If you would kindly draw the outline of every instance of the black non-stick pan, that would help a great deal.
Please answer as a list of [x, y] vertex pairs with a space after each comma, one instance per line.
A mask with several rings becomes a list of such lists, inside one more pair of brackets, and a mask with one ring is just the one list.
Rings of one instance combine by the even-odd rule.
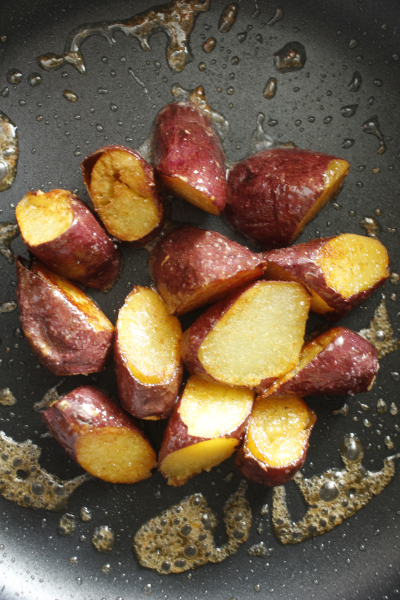
[[[76, 191], [87, 202], [79, 162], [91, 152], [110, 143], [138, 148], [148, 136], [158, 110], [173, 100], [170, 88], [177, 83], [187, 90], [203, 85], [209, 103], [229, 121], [230, 129], [223, 145], [229, 162], [238, 160], [253, 152], [251, 143], [259, 113], [264, 114], [263, 130], [276, 145], [285, 142], [346, 158], [351, 170], [337, 199], [327, 204], [306, 228], [298, 241], [347, 232], [376, 235], [389, 250], [392, 275], [385, 285], [342, 321], [356, 331], [367, 328], [384, 296], [394, 336], [400, 337], [399, 237], [400, 199], [399, 127], [400, 5], [396, 0], [301, 0], [281, 0], [277, 3], [243, 0], [229, 33], [220, 33], [218, 22], [229, 1], [212, 0], [208, 11], [199, 10], [189, 37], [188, 62], [181, 71], [172, 71], [167, 61], [168, 37], [160, 30], [149, 37], [151, 49], [143, 51], [137, 38], [124, 35], [120, 27], [113, 30], [114, 45], [102, 35], [91, 35], [80, 44], [86, 70], [85, 75], [61, 57], [83, 24], [122, 22], [153, 6], [149, 0], [98, 0], [38, 1], [18, 0], [1, 4], [0, 29], [1, 76], [0, 109], [17, 127], [19, 154], [15, 181], [1, 179], [0, 220], [3, 234], [0, 258], [0, 430], [19, 444], [29, 440], [41, 450], [40, 466], [65, 482], [84, 473], [49, 435], [35, 406], [54, 385], [61, 396], [83, 383], [95, 384], [117, 399], [113, 365], [95, 376], [58, 379], [38, 364], [21, 332], [16, 301], [16, 274], [9, 242], [15, 233], [15, 207], [28, 190], [62, 188]], [[271, 530], [272, 489], [249, 482], [247, 496], [254, 519], [248, 541], [223, 562], [180, 574], [163, 575], [140, 566], [133, 552], [132, 537], [147, 520], [192, 494], [201, 492], [221, 523], [224, 503], [242, 481], [231, 459], [216, 469], [193, 478], [182, 487], [170, 488], [157, 472], [148, 480], [131, 486], [113, 485], [92, 478], [78, 486], [61, 513], [24, 507], [0, 496], [0, 598], [49, 600], [182, 599], [244, 600], [263, 598], [308, 599], [396, 599], [400, 592], [400, 464], [395, 458], [392, 481], [362, 509], [329, 532], [292, 545], [282, 545]], [[380, 471], [386, 458], [399, 452], [400, 367], [398, 350], [381, 358], [378, 378], [371, 392], [355, 396], [307, 399], [318, 416], [303, 473], [308, 479], [332, 468], [344, 469], [339, 450], [346, 433], [358, 436], [364, 451], [363, 464], [366, 470]], [[150, 285], [146, 249], [121, 248], [124, 260], [121, 277], [110, 293], [89, 292], [113, 322], [132, 284]], [[171, 202], [170, 218], [173, 223], [191, 223], [220, 232], [245, 244], [223, 218], [211, 216], [177, 199]], [[292, 41], [303, 43], [307, 58], [303, 68], [294, 72], [277, 72], [272, 55]], [[308, 508], [293, 481], [286, 486], [288, 507], [292, 520], [301, 520]], [[91, 543], [94, 531], [105, 524], [115, 532], [114, 550], [100, 554]], [[58, 70], [46, 71], [38, 63], [38, 57], [51, 53], [60, 56]], [[2, 145], [1, 177], [14, 158], [12, 140]], [[276, 96], [267, 100], [262, 93], [270, 76], [277, 78]], [[17, 234], [10, 245], [13, 253], [29, 256]], [[59, 526], [65, 512], [76, 518], [74, 531]], [[159, 443], [162, 426], [154, 424], [147, 430], [156, 447]], [[211, 35], [216, 41], [216, 48], [208, 54], [201, 47]], [[227, 538], [222, 524], [216, 530], [216, 544], [224, 544]], [[33, 476], [22, 469], [16, 473], [23, 483]], [[309, 330], [323, 324], [323, 318], [312, 317]], [[260, 556], [247, 552], [262, 541]], [[7, 387], [16, 401], [7, 406]]]

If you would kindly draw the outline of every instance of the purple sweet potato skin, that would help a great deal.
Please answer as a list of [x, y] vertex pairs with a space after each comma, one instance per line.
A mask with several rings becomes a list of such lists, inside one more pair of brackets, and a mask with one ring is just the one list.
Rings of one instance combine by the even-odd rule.
[[44, 366], [55, 375], [68, 375], [87, 374], [103, 370], [111, 353], [114, 335], [114, 331], [96, 331], [87, 319], [82, 311], [74, 304], [67, 299], [64, 294], [24, 266], [20, 256], [17, 260], [17, 277], [18, 281], [17, 294], [22, 329], [33, 352]]
[[85, 204], [74, 195], [70, 194], [70, 202], [73, 213], [73, 220], [68, 230], [53, 240], [34, 246], [29, 245], [25, 239], [24, 240], [31, 252], [41, 261], [60, 275], [89, 287], [97, 288], [107, 292], [116, 280], [121, 268], [121, 254], [114, 243], [97, 221]]
[[259, 243], [267, 249], [284, 247], [292, 243], [299, 233], [298, 226], [324, 190], [324, 175], [330, 162], [336, 158], [335, 156], [296, 148], [276, 148], [257, 153], [235, 165], [228, 175], [228, 186], [227, 201], [224, 214], [233, 227], [250, 239]]
[[129, 368], [128, 361], [121, 351], [117, 327], [114, 350], [114, 362], [117, 381], [119, 399], [124, 409], [135, 417], [145, 419], [151, 417], [159, 419], [165, 419], [170, 415], [178, 396], [183, 374], [183, 366], [182, 361], [178, 364], [173, 374], [167, 381], [157, 384], [146, 384], [141, 382], [134, 376]]
[[123, 428], [133, 431], [145, 437], [134, 420], [123, 412], [113, 401], [100, 391], [90, 386], [81, 386], [62, 398], [53, 403], [42, 415], [42, 419], [55, 438], [70, 456], [73, 460], [77, 461], [75, 446], [80, 436], [88, 431], [103, 427]]
[[[338, 395], [352, 393], [367, 392], [371, 387], [376, 377], [379, 367], [377, 350], [369, 341], [363, 338], [355, 332], [345, 327], [338, 327], [328, 331], [335, 332], [335, 336], [325, 347], [321, 352], [293, 377], [281, 385], [277, 382], [275, 390], [270, 396], [278, 396], [292, 394], [300, 396], [311, 395]], [[319, 342], [317, 337], [313, 342]]]
[[158, 191], [155, 180], [154, 172], [152, 166], [136, 151], [131, 148], [119, 145], [108, 145], [97, 150], [86, 157], [81, 163], [81, 169], [84, 182], [90, 197], [91, 191], [90, 187], [91, 181], [91, 173], [95, 164], [102, 154], [108, 152], [115, 150], [119, 150], [127, 152], [135, 156], [140, 162], [146, 177], [147, 183], [151, 190], [152, 198], [157, 208], [159, 216], [159, 221], [157, 226], [145, 236], [139, 240], [131, 242], [121, 242], [132, 247], [141, 247], [152, 241], [161, 231], [165, 221], [165, 214], [164, 203]]
[[213, 127], [209, 115], [191, 102], [180, 102], [167, 105], [159, 113], [156, 119], [155, 124], [153, 143], [153, 161], [156, 173], [161, 178], [184, 178], [189, 185], [205, 195], [215, 210], [214, 214], [219, 214], [225, 208], [227, 188], [225, 169], [225, 156], [218, 136]]
[[[264, 253], [264, 257], [269, 263], [274, 263], [283, 269], [292, 277], [297, 281], [303, 284], [306, 288], [315, 292], [327, 303], [332, 310], [323, 314], [325, 318], [334, 322], [338, 320], [348, 313], [351, 309], [370, 297], [374, 291], [380, 287], [385, 282], [386, 278], [384, 278], [368, 289], [352, 296], [348, 298], [344, 298], [335, 290], [328, 285], [321, 268], [317, 262], [318, 255], [324, 244], [332, 240], [335, 236], [323, 238], [315, 239], [308, 242], [298, 244], [294, 246], [274, 250]], [[268, 279], [268, 268], [265, 275]]]
[[[194, 226], [182, 226], [174, 229], [157, 243], [150, 251], [149, 268], [154, 281], [171, 314], [182, 314], [221, 299], [235, 289], [260, 278], [263, 273], [264, 262], [262, 256], [255, 254], [245, 247], [214, 231], [207, 231]], [[226, 281], [226, 288], [222, 293], [217, 286]], [[201, 289], [201, 298], [197, 295]], [[197, 292], [196, 300], [193, 299]]]

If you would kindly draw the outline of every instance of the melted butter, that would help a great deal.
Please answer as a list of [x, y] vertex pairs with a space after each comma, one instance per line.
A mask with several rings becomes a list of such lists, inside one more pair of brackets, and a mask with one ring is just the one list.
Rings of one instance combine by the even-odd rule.
[[35, 411], [40, 412], [44, 411], [51, 406], [52, 403], [62, 398], [64, 396], [57, 393], [57, 388], [65, 382], [65, 380], [61, 380], [61, 381], [51, 388], [46, 392], [41, 400], [35, 403], [33, 407]]
[[378, 352], [378, 357], [381, 358], [400, 347], [400, 340], [395, 337], [393, 329], [388, 316], [386, 305], [385, 296], [382, 295], [382, 300], [381, 302], [374, 312], [374, 316], [371, 321], [369, 327], [358, 332], [360, 335], [372, 343], [376, 348]]
[[74, 514], [66, 513], [60, 518], [59, 525], [57, 530], [60, 536], [64, 536], [71, 535], [75, 531], [76, 525], [76, 520]]
[[18, 443], [0, 431], [0, 493], [4, 498], [24, 507], [39, 508], [55, 511], [61, 510], [66, 504], [71, 494], [84, 482], [92, 477], [86, 474], [67, 481], [62, 480], [46, 471], [40, 466], [39, 461], [41, 450], [29, 440]]
[[384, 137], [380, 130], [379, 120], [376, 114], [363, 123], [362, 128], [363, 132], [365, 133], [374, 135], [379, 141], [379, 145], [377, 153], [381, 155], [386, 152], [387, 148], [385, 144]]
[[186, 498], [176, 505], [168, 509], [143, 525], [135, 535], [133, 544], [136, 555], [141, 565], [156, 570], [160, 573], [180, 573], [200, 566], [209, 562], [218, 563], [237, 551], [240, 544], [244, 543], [248, 538], [252, 522], [252, 515], [250, 507], [245, 497], [247, 485], [244, 481], [239, 487], [238, 491], [229, 498], [224, 507], [224, 519], [228, 540], [226, 544], [220, 547], [215, 546], [214, 535], [217, 524], [217, 520], [202, 494], [195, 494]]
[[385, 459], [383, 468], [379, 471], [374, 472], [368, 471], [362, 466], [363, 450], [359, 440], [353, 433], [345, 436], [341, 449], [341, 456], [345, 466], [343, 470], [331, 469], [318, 476], [307, 479], [299, 472], [295, 475], [294, 480], [308, 507], [304, 517], [299, 521], [295, 522], [291, 520], [287, 505], [285, 487], [281, 486], [274, 488], [273, 493], [272, 518], [274, 534], [284, 544], [295, 544], [320, 534], [326, 533], [353, 515], [370, 501], [372, 497], [378, 495], [391, 481], [395, 472], [394, 459], [400, 455], [391, 456]]
[[115, 542], [115, 535], [113, 531], [110, 527], [106, 525], [102, 525], [95, 529], [92, 537], [92, 543], [95, 548], [100, 552], [108, 552], [112, 550]]
[[52, 53], [45, 54], [38, 58], [38, 63], [44, 70], [51, 71], [59, 68], [66, 63], [71, 64], [82, 74], [86, 72], [86, 66], [80, 47], [87, 38], [93, 35], [99, 35], [105, 37], [112, 46], [115, 42], [114, 35], [116, 31], [121, 31], [125, 36], [137, 38], [143, 51], [151, 51], [149, 40], [151, 35], [161, 31], [165, 32], [168, 38], [167, 55], [168, 64], [173, 71], [178, 72], [182, 71], [185, 65], [193, 59], [189, 44], [189, 37], [198, 14], [209, 10], [210, 0], [175, 0], [161, 6], [153, 7], [126, 20], [121, 20], [88, 24], [81, 25], [71, 32], [66, 41], [63, 54], [59, 55]]
[[14, 311], [17, 307], [17, 306], [16, 302], [12, 301], [6, 301], [0, 305], [0, 314], [3, 313], [8, 313]]
[[232, 3], [227, 6], [222, 12], [219, 21], [218, 28], [221, 33], [228, 33], [232, 27], [236, 20], [238, 15], [239, 9], [239, 3]]
[[19, 155], [18, 143], [17, 126], [0, 110], [0, 192], [9, 189], [12, 185], [16, 177], [17, 171], [18, 153]]
[[381, 228], [379, 224], [376, 220], [376, 219], [369, 217], [363, 217], [365, 218], [360, 221], [360, 224], [366, 232], [369, 237], [378, 238], [377, 232], [378, 234], [378, 232]]
[[11, 244], [14, 238], [16, 238], [19, 234], [19, 228], [17, 224], [13, 224], [9, 222], [2, 222], [0, 225], [0, 253], [11, 265], [14, 262], [15, 256], [11, 248]]
[[16, 399], [9, 388], [5, 388], [1, 390], [0, 391], [0, 404], [4, 405], [5, 406], [10, 406], [15, 404], [17, 400]]

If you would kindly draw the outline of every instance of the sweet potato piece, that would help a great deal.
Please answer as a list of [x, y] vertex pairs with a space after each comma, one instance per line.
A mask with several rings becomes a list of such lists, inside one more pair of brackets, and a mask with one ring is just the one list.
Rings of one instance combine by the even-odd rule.
[[146, 244], [158, 234], [163, 224], [164, 211], [162, 201], [156, 189], [152, 167], [134, 150], [121, 146], [114, 145], [104, 147], [85, 158], [81, 165], [84, 181], [95, 208], [107, 231], [118, 239], [136, 246], [140, 246]]
[[374, 383], [379, 367], [377, 351], [373, 345], [353, 331], [344, 327], [336, 327], [328, 330], [307, 343], [302, 349], [297, 367], [274, 383], [272, 387], [265, 392], [264, 396], [281, 396], [294, 395], [299, 396], [325, 394], [337, 395], [369, 391]]
[[150, 477], [152, 469], [155, 465], [156, 455], [146, 438], [133, 419], [127, 415], [102, 392], [89, 386], [81, 386], [62, 398], [54, 402], [41, 416], [55, 438], [79, 465], [92, 475], [108, 482], [131, 484]]
[[258, 281], [234, 293], [207, 309], [183, 335], [182, 346], [182, 357], [190, 373], [201, 375], [206, 378], [230, 385], [249, 387], [261, 391], [267, 388], [279, 377], [291, 370], [297, 365], [302, 344], [310, 302], [310, 298], [302, 285], [292, 283]]
[[189, 202], [208, 213], [219, 215], [225, 207], [226, 199], [226, 191], [225, 158], [219, 138], [212, 125], [211, 118], [192, 101], [175, 103], [165, 106], [156, 117], [153, 141], [153, 161], [156, 174], [162, 185], [171, 193]]
[[16, 216], [23, 241], [37, 258], [61, 276], [74, 280], [86, 286], [108, 291], [116, 280], [121, 267], [121, 255], [113, 242], [100, 225], [84, 203], [80, 201], [78, 197], [66, 190], [56, 189], [45, 193], [39, 190], [35, 192], [28, 192], [16, 207]]
[[31, 265], [25, 259], [17, 257], [17, 276], [18, 280], [17, 295], [22, 329], [33, 352], [44, 366], [56, 375], [72, 375], [93, 373], [104, 369], [111, 352], [114, 335], [114, 327], [93, 301], [69, 281], [53, 272], [44, 265], [35, 259]]
[[265, 274], [266, 279], [300, 282], [306, 287], [312, 296], [311, 309], [330, 320], [335, 321], [366, 299], [385, 282], [389, 274], [389, 262], [387, 250], [378, 239], [347, 233], [334, 237], [317, 239], [291, 247], [267, 252], [263, 256], [269, 261]]
[[225, 297], [233, 290], [262, 277], [264, 264], [262, 258], [248, 249], [218, 233], [201, 229], [193, 226], [182, 226], [173, 230], [156, 244], [150, 251], [149, 268], [158, 290], [165, 302], [171, 314], [181, 315]]
[[135, 286], [119, 312], [116, 328], [116, 338], [114, 351], [115, 365], [119, 395], [122, 406], [135, 417], [146, 419], [165, 419], [171, 413], [178, 394], [183, 372], [183, 368], [180, 353], [182, 330], [178, 319], [169, 315], [164, 302], [156, 292], [149, 288]]
[[327, 202], [337, 194], [349, 169], [348, 162], [330, 155], [295, 148], [276, 148], [255, 154], [235, 165], [229, 173], [227, 199], [225, 214], [229, 222], [240, 232], [252, 240], [261, 244], [266, 248], [280, 248], [291, 244], [300, 234], [306, 225]]
[[292, 395], [292, 397], [256, 399], [248, 423], [243, 443], [236, 456], [235, 464], [244, 476], [253, 481], [271, 486], [281, 485], [291, 480], [295, 474], [302, 466], [305, 460], [311, 432], [316, 420], [316, 415], [305, 403], [301, 398]]
[[206, 381], [193, 375], [188, 381], [179, 402], [174, 409], [165, 432], [159, 456], [159, 469], [170, 485], [177, 486], [184, 484], [188, 479], [204, 470], [208, 471], [231, 455], [241, 439], [254, 399], [254, 393], [244, 388], [233, 388], [218, 383]]

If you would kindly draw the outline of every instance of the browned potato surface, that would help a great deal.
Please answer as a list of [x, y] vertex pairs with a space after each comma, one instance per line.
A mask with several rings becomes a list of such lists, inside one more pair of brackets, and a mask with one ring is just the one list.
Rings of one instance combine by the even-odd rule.
[[227, 298], [207, 309], [184, 334], [182, 345], [182, 355], [189, 372], [229, 385], [249, 387], [261, 391], [267, 388], [278, 378], [294, 368], [298, 362], [303, 340], [310, 302], [310, 297], [302, 285], [296, 283], [259, 281], [233, 293]]
[[114, 336], [114, 327], [93, 301], [69, 281], [53, 272], [44, 265], [35, 259], [31, 265], [19, 256], [17, 260], [17, 276], [18, 280], [17, 295], [22, 329], [33, 352], [44, 366], [56, 375], [67, 375], [86, 374], [101, 371], [105, 366], [111, 352]]
[[173, 230], [158, 242], [150, 251], [149, 268], [158, 290], [165, 302], [171, 314], [181, 315], [222, 298], [234, 290], [262, 277], [264, 264], [262, 257], [253, 253], [248, 249], [218, 233], [201, 229], [193, 226], [182, 226]]
[[281, 485], [291, 480], [304, 463], [308, 447], [308, 443], [311, 432], [316, 420], [316, 415], [305, 403], [300, 397], [290, 396], [292, 397], [256, 399], [248, 423], [242, 446], [237, 453], [235, 463], [243, 475], [253, 481], [271, 486]]
[[156, 455], [146, 438], [133, 419], [127, 415], [103, 393], [91, 386], [81, 386], [52, 404], [41, 416], [55, 438], [79, 465], [92, 475], [108, 482], [131, 484], [150, 477], [156, 462]]
[[156, 292], [149, 288], [135, 286], [119, 312], [116, 328], [116, 338], [114, 352], [119, 398], [123, 407], [130, 413], [138, 418], [151, 419], [166, 418], [171, 413], [178, 394], [183, 372], [180, 349], [182, 332], [178, 319], [169, 315], [164, 302]]
[[302, 282], [312, 296], [311, 309], [330, 320], [335, 321], [366, 299], [385, 282], [389, 275], [389, 262], [387, 250], [378, 239], [346, 233], [335, 237], [315, 239], [292, 247], [267, 252], [263, 255], [268, 262], [265, 278], [274, 280]]
[[109, 233], [118, 239], [136, 246], [144, 245], [156, 236], [162, 227], [164, 212], [162, 201], [156, 189], [152, 167], [133, 149], [115, 145], [102, 148], [85, 158], [81, 165], [84, 181], [94, 206], [99, 216]]
[[35, 192], [28, 192], [16, 207], [16, 215], [22, 238], [29, 249], [36, 257], [61, 276], [74, 280], [86, 286], [108, 291], [118, 276], [121, 266], [121, 256], [115, 245], [83, 202], [67, 190], [56, 189], [45, 193], [39, 190]]
[[221, 462], [231, 456], [242, 437], [254, 398], [254, 392], [243, 388], [233, 388], [193, 376], [188, 380], [179, 402], [174, 409], [165, 432], [159, 456], [159, 469], [170, 485], [177, 486], [184, 484], [188, 479], [204, 470], [208, 471]]

